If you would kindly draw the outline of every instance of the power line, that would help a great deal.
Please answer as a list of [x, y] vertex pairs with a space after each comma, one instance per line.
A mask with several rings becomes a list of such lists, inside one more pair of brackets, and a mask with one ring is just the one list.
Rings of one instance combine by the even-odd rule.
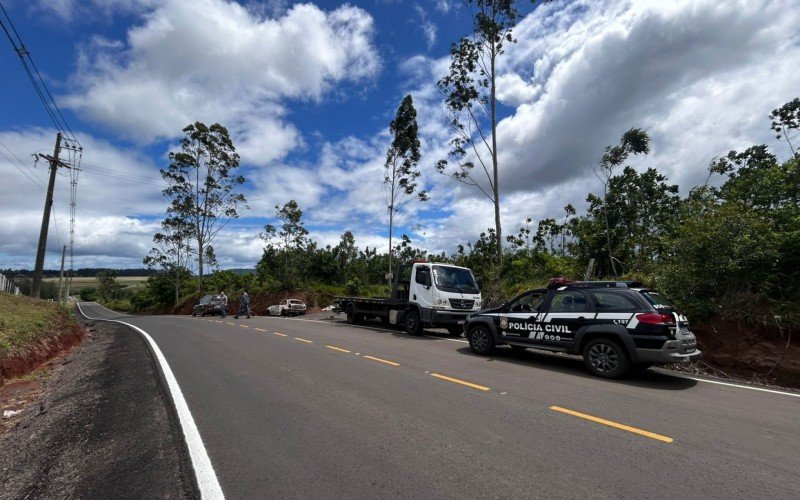
[[47, 189], [42, 182], [33, 177], [26, 171], [18, 165], [8, 156], [0, 149], [0, 154], [8, 160], [11, 165], [18, 169], [21, 173], [38, 187], [43, 190]]
[[[0, 7], [7, 22], [14, 34], [16, 40], [12, 36], [3, 20], [0, 17], [0, 25], [5, 33], [14, 50], [19, 57], [24, 69], [30, 80], [39, 98], [55, 127], [60, 132], [70, 140], [80, 146], [80, 143], [64, 117], [60, 109], [56, 103], [30, 53], [27, 49], [11, 19], [1, 2]], [[34, 70], [36, 74], [34, 77]]]

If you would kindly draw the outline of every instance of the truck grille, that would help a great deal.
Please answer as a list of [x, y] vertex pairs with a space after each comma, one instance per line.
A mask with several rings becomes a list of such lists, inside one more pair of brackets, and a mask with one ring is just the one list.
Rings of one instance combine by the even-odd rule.
[[452, 309], [472, 309], [474, 305], [474, 300], [460, 299], [449, 299], [450, 305]]

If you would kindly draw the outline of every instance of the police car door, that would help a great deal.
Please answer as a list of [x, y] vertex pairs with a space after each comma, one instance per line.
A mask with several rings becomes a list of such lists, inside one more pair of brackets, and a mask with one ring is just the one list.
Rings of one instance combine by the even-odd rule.
[[539, 309], [546, 295], [546, 291], [532, 291], [518, 297], [508, 304], [507, 311], [500, 318], [499, 331], [501, 336], [509, 340], [513, 340], [530, 343], [537, 330], [538, 323]]
[[574, 344], [575, 333], [582, 327], [587, 325], [594, 316], [594, 307], [585, 294], [579, 290], [557, 290], [553, 294], [549, 302], [546, 313], [539, 317], [544, 325], [542, 331], [537, 337], [537, 341], [552, 347], [569, 348]]

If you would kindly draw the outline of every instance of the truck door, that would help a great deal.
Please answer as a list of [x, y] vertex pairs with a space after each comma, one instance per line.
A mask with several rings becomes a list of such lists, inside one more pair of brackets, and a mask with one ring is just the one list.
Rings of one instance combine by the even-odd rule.
[[421, 315], [424, 321], [430, 320], [430, 310], [433, 304], [432, 276], [429, 266], [414, 266], [414, 276], [412, 276], [412, 283], [409, 300], [416, 303], [422, 308]]

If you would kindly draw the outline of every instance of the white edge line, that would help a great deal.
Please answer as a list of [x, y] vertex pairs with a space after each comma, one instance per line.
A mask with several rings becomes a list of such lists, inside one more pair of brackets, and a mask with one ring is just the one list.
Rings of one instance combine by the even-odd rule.
[[775, 390], [732, 383], [711, 380], [693, 377], [678, 375], [672, 375], [682, 378], [708, 383], [738, 388], [782, 395], [794, 397], [800, 397], [800, 393], [794, 393]]
[[108, 320], [100, 318], [90, 318], [84, 314], [78, 302], [76, 302], [79, 311], [86, 319], [120, 323], [140, 333], [147, 340], [157, 359], [167, 382], [185, 439], [194, 471], [201, 498], [208, 499], [225, 499], [224, 495], [196, 425], [176, 379], [166, 359], [154, 340], [149, 334], [137, 326], [118, 320]]

